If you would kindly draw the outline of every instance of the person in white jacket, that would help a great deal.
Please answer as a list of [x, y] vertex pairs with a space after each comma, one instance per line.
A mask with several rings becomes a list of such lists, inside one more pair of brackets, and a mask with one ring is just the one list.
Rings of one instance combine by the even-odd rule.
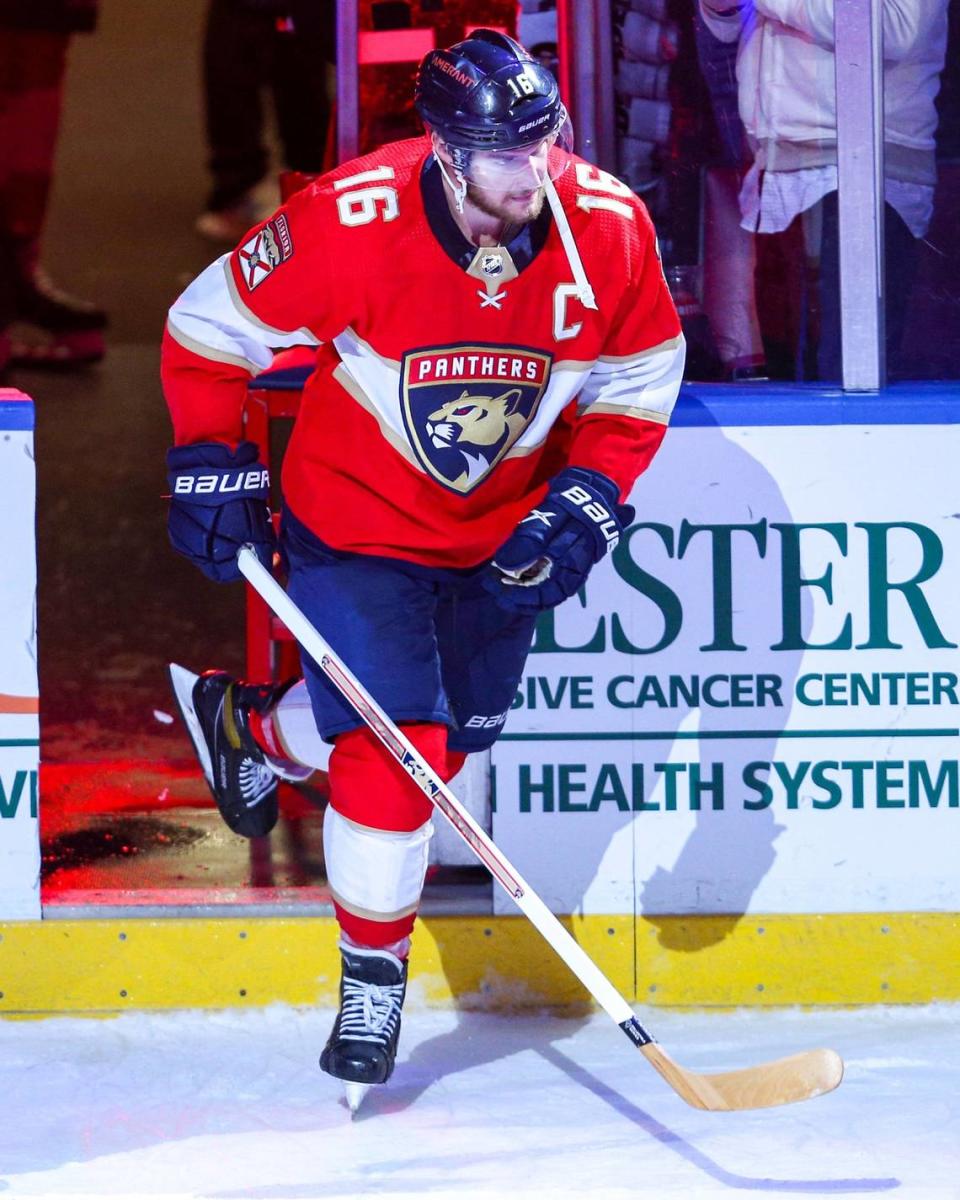
[[[816, 371], [821, 380], [836, 381], [841, 375], [837, 212], [836, 105], [833, 0], [699, 0], [704, 21], [718, 39], [739, 42], [737, 66], [740, 111], [755, 157], [740, 194], [742, 226], [758, 233], [780, 233], [802, 214], [808, 256], [820, 259], [820, 331]], [[937, 116], [935, 102], [945, 58], [948, 0], [883, 0], [885, 214], [887, 278], [886, 303], [888, 364], [894, 355], [902, 335], [916, 259], [916, 240], [926, 234], [932, 215], [936, 170], [934, 153]]]

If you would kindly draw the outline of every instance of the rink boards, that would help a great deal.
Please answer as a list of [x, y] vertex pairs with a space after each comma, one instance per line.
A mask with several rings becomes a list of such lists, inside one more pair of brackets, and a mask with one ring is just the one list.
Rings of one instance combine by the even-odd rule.
[[542, 620], [517, 700], [493, 753], [495, 841], [555, 912], [661, 914], [957, 911], [958, 893], [955, 848], [960, 815], [960, 609], [960, 534], [954, 478], [959, 439], [944, 389], [916, 389], [858, 401], [802, 389], [748, 393], [699, 386], [686, 395], [661, 451], [632, 493], [637, 518], [615, 551], [591, 575], [582, 604], [572, 599]]
[[[960, 927], [955, 848], [960, 809], [957, 727], [960, 553], [955, 484], [958, 400], [948, 387], [920, 386], [860, 400], [813, 389], [687, 389], [664, 449], [634, 492], [637, 521], [614, 555], [597, 568], [583, 596], [542, 621], [520, 690], [492, 759], [493, 836], [509, 858], [570, 929], [628, 998], [652, 1005], [733, 1005], [909, 1003], [960, 999]], [[19, 569], [6, 577], [18, 590], [19, 625], [4, 621], [4, 661], [22, 663], [16, 685], [0, 684], [28, 710], [4, 715], [6, 734], [0, 867], [0, 1012], [111, 1011], [126, 1008], [333, 1002], [339, 972], [332, 919], [312, 916], [137, 919], [21, 920], [39, 915], [37, 834], [35, 645], [30, 656], [34, 575]], [[499, 894], [490, 916], [426, 916], [418, 926], [411, 996], [426, 1003], [491, 1006], [583, 1003], [578, 984]], [[29, 516], [19, 524], [32, 533], [32, 456]]]
[[35, 474], [33, 443], [34, 414], [32, 401], [19, 390], [0, 388], [0, 918], [36, 918], [40, 917], [38, 803], [39, 725], [36, 625]]
[[[563, 918], [571, 933], [627, 999], [645, 1006], [739, 1007], [744, 1006], [912, 1004], [960, 999], [960, 917], [945, 913], [774, 915], [645, 919], [624, 915]], [[340, 966], [333, 918], [253, 918], [223, 919], [52, 920], [0, 924], [0, 1014], [108, 1013], [130, 1009], [255, 1006], [277, 1003], [330, 1006], [336, 1002]], [[436, 917], [419, 920], [414, 936], [408, 1006], [454, 1005], [464, 1009], [584, 1008], [590, 998], [523, 917]]]

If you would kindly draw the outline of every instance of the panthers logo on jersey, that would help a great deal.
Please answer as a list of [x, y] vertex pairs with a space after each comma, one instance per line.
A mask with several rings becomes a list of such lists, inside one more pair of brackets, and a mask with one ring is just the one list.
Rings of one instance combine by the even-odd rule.
[[519, 347], [468, 345], [414, 351], [404, 356], [401, 383], [401, 405], [407, 434], [418, 460], [427, 472], [446, 488], [465, 495], [478, 486], [510, 450], [533, 420], [549, 379], [551, 356]]

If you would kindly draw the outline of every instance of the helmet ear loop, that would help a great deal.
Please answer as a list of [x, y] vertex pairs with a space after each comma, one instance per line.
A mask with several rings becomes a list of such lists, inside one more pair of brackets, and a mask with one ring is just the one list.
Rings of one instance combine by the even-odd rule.
[[468, 187], [463, 171], [466, 169], [468, 156], [457, 148], [447, 147], [451, 154], [451, 163], [456, 180], [456, 183], [450, 178], [442, 158], [436, 154], [437, 161], [444, 179], [452, 191], [457, 212], [462, 214], [464, 210], [464, 203], [467, 195]]
[[464, 205], [468, 189], [466, 180], [460, 170], [455, 169], [455, 174], [457, 182], [455, 185], [451, 184], [454, 194], [454, 200], [458, 213], [462, 214], [464, 210]]

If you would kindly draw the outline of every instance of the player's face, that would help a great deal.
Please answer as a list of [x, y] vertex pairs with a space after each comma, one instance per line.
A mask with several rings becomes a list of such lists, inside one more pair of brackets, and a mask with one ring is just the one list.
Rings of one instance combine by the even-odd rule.
[[467, 195], [468, 201], [480, 212], [512, 225], [526, 223], [535, 219], [541, 212], [545, 199], [542, 186], [534, 192], [507, 193], [501, 196], [497, 196], [468, 184]]
[[434, 152], [446, 168], [448, 186], [455, 189], [448, 173], [453, 172], [465, 186], [467, 201], [474, 212], [510, 224], [524, 224], [538, 217], [546, 198], [544, 184], [547, 179], [556, 180], [573, 159], [573, 129], [565, 110], [560, 110], [556, 128], [547, 136], [522, 146], [488, 151], [457, 149], [447, 146], [437, 131], [431, 133]]
[[467, 179], [467, 196], [471, 203], [482, 212], [510, 223], [524, 223], [535, 219], [541, 211], [545, 198], [543, 182], [547, 175], [549, 151], [555, 139], [549, 138], [527, 147], [492, 153], [476, 152], [471, 155], [469, 175]]

